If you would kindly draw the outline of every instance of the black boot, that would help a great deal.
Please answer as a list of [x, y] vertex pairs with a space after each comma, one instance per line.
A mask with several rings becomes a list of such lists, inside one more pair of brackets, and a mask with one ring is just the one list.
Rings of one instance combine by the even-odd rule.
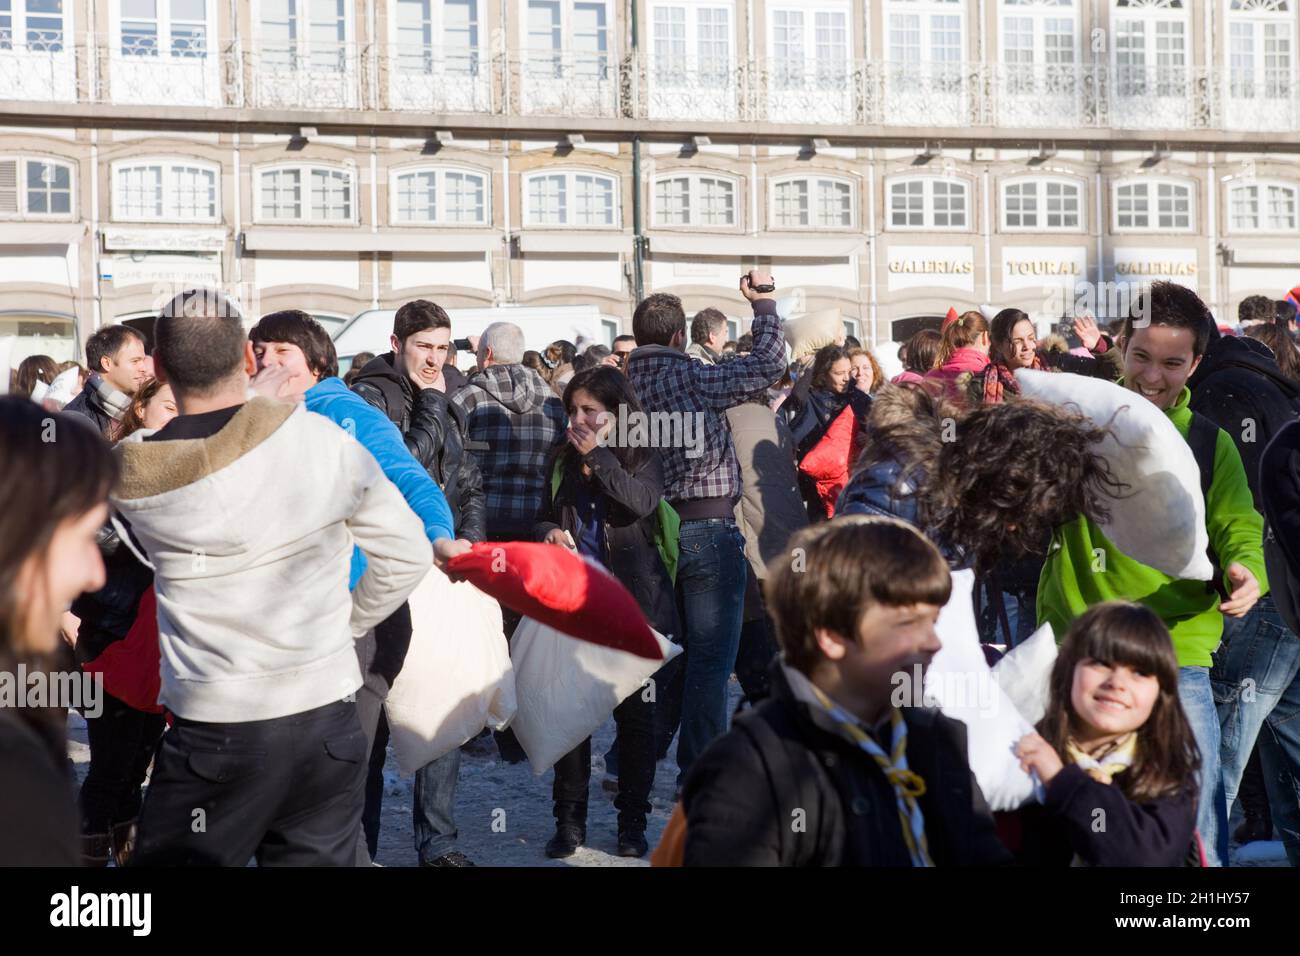
[[574, 824], [561, 822], [557, 824], [555, 836], [547, 844], [545, 849], [546, 857], [554, 859], [571, 857], [585, 841], [586, 837], [585, 828]]
[[618, 856], [623, 857], [641, 858], [648, 852], [648, 845], [645, 835], [645, 829], [643, 824], [640, 828], [620, 826], [618, 837]]
[[557, 824], [555, 836], [546, 844], [545, 853], [548, 858], [566, 858], [573, 855], [586, 838], [586, 805], [569, 802], [555, 803], [554, 812]]

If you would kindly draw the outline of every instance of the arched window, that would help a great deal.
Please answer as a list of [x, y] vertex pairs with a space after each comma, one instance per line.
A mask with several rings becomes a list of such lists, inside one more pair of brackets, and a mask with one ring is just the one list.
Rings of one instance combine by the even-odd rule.
[[351, 168], [293, 164], [260, 169], [255, 177], [256, 191], [255, 200], [256, 220], [264, 222], [352, 222], [356, 217], [355, 173]]
[[1190, 232], [1194, 227], [1193, 192], [1190, 182], [1157, 179], [1124, 180], [1114, 185], [1114, 231], [1165, 231]]
[[851, 229], [855, 223], [855, 190], [852, 181], [829, 177], [790, 177], [773, 180], [771, 188], [771, 222], [774, 229], [814, 228]]
[[1187, 69], [1190, 55], [1190, 27], [1189, 12], [1183, 0], [1114, 0], [1112, 23], [1116, 92], [1121, 97], [1174, 97], [1185, 95], [1188, 83]]
[[1229, 207], [1229, 232], [1258, 232], [1295, 233], [1300, 227], [1297, 216], [1297, 195], [1299, 191], [1296, 184], [1279, 182], [1248, 182], [1230, 186], [1228, 191]]
[[1057, 178], [1019, 178], [1003, 182], [1002, 187], [1001, 220], [1005, 231], [1078, 231], [1084, 227], [1082, 184], [1072, 180]]
[[618, 188], [616, 178], [605, 174], [581, 170], [549, 171], [525, 177], [525, 195], [524, 226], [598, 228], [618, 227]]
[[218, 181], [220, 172], [216, 165], [183, 158], [146, 158], [120, 162], [113, 166], [112, 191], [113, 219], [121, 221], [143, 221], [216, 222], [219, 217]]
[[1078, 4], [1073, 0], [1001, 0], [1000, 43], [1002, 61], [1007, 71], [1009, 91], [1027, 93], [1043, 89], [1053, 89], [1058, 82], [1072, 75], [1077, 60]]
[[894, 229], [912, 229], [933, 228], [965, 231], [971, 227], [969, 188], [965, 180], [937, 176], [897, 178], [889, 181], [887, 188], [889, 208], [889, 228]]
[[1229, 92], [1232, 99], [1280, 99], [1289, 97], [1295, 85], [1294, 62], [1295, 12], [1292, 0], [1231, 0], [1228, 4], [1228, 50]]
[[737, 225], [738, 186], [732, 178], [713, 174], [680, 172], [659, 177], [653, 182], [653, 223], [659, 227], [690, 226], [705, 228], [731, 228]]
[[415, 168], [409, 167], [397, 169], [392, 174], [390, 190], [393, 221], [399, 223], [416, 223], [436, 225], [485, 225], [489, 224], [488, 201], [488, 176], [482, 172], [456, 167], [432, 166]]

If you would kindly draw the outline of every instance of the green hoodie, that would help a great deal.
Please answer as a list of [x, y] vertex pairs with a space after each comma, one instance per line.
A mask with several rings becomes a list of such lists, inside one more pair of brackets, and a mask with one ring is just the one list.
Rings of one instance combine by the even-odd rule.
[[[1059, 643], [1072, 620], [1096, 603], [1112, 600], [1138, 601], [1157, 613], [1171, 630], [1179, 666], [1211, 666], [1211, 655], [1220, 642], [1223, 628], [1219, 594], [1207, 589], [1207, 582], [1176, 579], [1127, 557], [1088, 519], [1081, 516], [1057, 529], [1040, 578], [1037, 608], [1039, 623], [1050, 622]], [[1261, 595], [1268, 592], [1263, 555], [1263, 518], [1255, 511], [1240, 455], [1228, 433], [1218, 430], [1213, 479], [1206, 501], [1206, 522], [1209, 539], [1223, 570], [1237, 562], [1249, 569], [1260, 583]], [[1190, 390], [1185, 387], [1174, 404], [1166, 413], [1185, 440], [1191, 424]]]

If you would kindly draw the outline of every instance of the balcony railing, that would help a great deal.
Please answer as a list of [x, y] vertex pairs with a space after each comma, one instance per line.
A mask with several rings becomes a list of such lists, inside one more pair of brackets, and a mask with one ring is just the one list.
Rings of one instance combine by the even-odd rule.
[[156, 48], [149, 44], [88, 47], [70, 44], [63, 33], [28, 33], [21, 36], [0, 33], [0, 101], [333, 111], [376, 110], [441, 115], [536, 116], [686, 122], [770, 123], [807, 126], [949, 128], [1300, 131], [1300, 77], [1286, 70], [1239, 75], [1208, 67], [1078, 65], [704, 60], [687, 56], [539, 50], [500, 52], [459, 48], [340, 44]]

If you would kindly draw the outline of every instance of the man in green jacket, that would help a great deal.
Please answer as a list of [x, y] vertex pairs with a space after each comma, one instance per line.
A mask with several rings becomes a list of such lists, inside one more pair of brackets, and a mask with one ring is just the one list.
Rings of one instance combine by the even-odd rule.
[[[1205, 501], [1208, 538], [1221, 572], [1225, 599], [1207, 582], [1176, 579], [1125, 556], [1091, 520], [1081, 517], [1057, 529], [1041, 578], [1038, 596], [1038, 621], [1050, 623], [1058, 638], [1087, 607], [1108, 600], [1135, 600], [1154, 610], [1170, 629], [1180, 668], [1180, 698], [1203, 758], [1198, 827], [1211, 866], [1227, 864], [1227, 810], [1219, 759], [1220, 731], [1208, 669], [1223, 634], [1223, 616], [1243, 617], [1267, 589], [1263, 552], [1263, 519], [1255, 509], [1239, 453], [1229, 434], [1215, 427], [1213, 475]], [[1186, 382], [1198, 366], [1207, 348], [1210, 330], [1203, 317], [1209, 313], [1193, 291], [1169, 282], [1156, 282], [1138, 298], [1123, 330], [1124, 386], [1158, 405], [1187, 440], [1193, 419]]]

